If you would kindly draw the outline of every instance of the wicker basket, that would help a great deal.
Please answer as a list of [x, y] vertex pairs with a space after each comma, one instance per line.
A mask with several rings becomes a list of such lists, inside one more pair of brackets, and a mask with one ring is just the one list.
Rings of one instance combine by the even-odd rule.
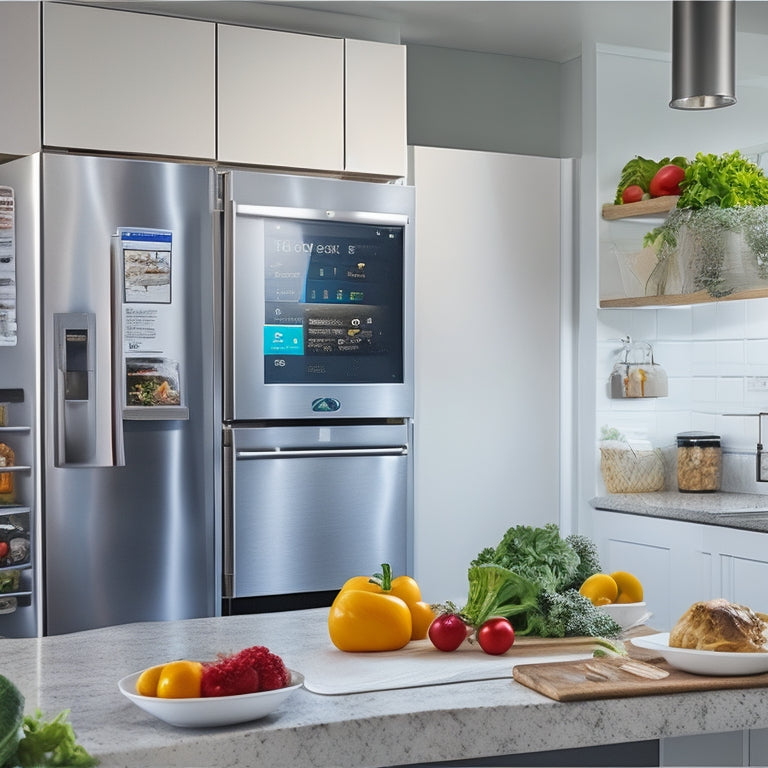
[[601, 446], [601, 471], [606, 489], [609, 493], [635, 493], [652, 492], [662, 490], [664, 486], [664, 467], [661, 450], [657, 449], [651, 450], [633, 450], [627, 443], [617, 447]]

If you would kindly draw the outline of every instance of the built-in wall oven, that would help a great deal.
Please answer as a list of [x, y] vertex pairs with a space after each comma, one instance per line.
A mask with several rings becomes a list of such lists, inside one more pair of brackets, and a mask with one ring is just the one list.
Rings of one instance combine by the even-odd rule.
[[412, 571], [413, 269], [413, 189], [400, 185], [232, 170], [221, 174], [224, 218], [222, 429], [223, 613], [238, 613], [326, 605], [348, 577], [377, 571], [388, 561], [397, 574]]

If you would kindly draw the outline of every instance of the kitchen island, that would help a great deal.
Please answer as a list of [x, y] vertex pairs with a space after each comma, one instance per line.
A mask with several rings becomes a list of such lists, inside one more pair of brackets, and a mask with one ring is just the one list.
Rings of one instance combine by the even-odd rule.
[[100, 760], [102, 768], [157, 766], [290, 766], [294, 768], [400, 765], [507, 755], [657, 739], [670, 736], [768, 727], [768, 688], [718, 691], [559, 703], [512, 681], [511, 668], [519, 660], [514, 647], [508, 654], [509, 678], [345, 695], [321, 695], [299, 688], [274, 714], [253, 723], [209, 729], [186, 729], [171, 727], [140, 710], [118, 692], [118, 679], [154, 664], [180, 658], [207, 659], [251, 645], [265, 645], [282, 656], [288, 667], [300, 671], [318, 654], [329, 652], [325, 608], [283, 613], [131, 624], [45, 638], [0, 640], [2, 671], [26, 696], [26, 713], [38, 707], [49, 717], [67, 708], [79, 741]]

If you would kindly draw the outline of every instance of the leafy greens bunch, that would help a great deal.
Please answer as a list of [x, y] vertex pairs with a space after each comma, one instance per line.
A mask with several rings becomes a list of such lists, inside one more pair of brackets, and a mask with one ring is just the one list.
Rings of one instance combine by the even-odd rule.
[[628, 186], [637, 185], [647, 192], [651, 181], [655, 175], [663, 166], [671, 164], [686, 168], [688, 160], [682, 156], [671, 158], [666, 157], [658, 161], [642, 157], [638, 155], [627, 162], [622, 170], [619, 183], [617, 187], [614, 201], [616, 205], [622, 203], [622, 194]]
[[587, 537], [575, 534], [562, 538], [556, 524], [548, 524], [543, 527], [519, 526], [510, 528], [496, 547], [484, 548], [471, 563], [468, 574], [469, 590], [467, 603], [460, 613], [471, 626], [481, 626], [484, 621], [493, 616], [502, 616], [509, 619], [517, 634], [550, 637], [581, 635], [596, 637], [615, 637], [622, 629], [611, 617], [598, 609], [577, 591], [586, 578], [601, 571], [597, 550], [593, 542]]
[[686, 168], [684, 181], [681, 185], [682, 193], [677, 203], [678, 208], [699, 209], [709, 205], [724, 208], [748, 206], [760, 206], [768, 204], [768, 179], [761, 168], [747, 159], [737, 150], [731, 153], [725, 153], [721, 155], [698, 153]]

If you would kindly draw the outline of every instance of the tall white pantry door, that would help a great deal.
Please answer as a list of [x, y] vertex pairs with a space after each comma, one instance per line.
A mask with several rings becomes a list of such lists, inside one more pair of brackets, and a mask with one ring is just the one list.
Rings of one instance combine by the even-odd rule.
[[562, 462], [561, 405], [561, 355], [570, 289], [563, 286], [565, 260], [561, 227], [561, 189], [569, 185], [570, 160], [424, 147], [411, 147], [410, 180], [416, 188], [415, 385], [414, 574], [427, 601], [466, 599], [468, 564], [484, 546], [495, 546], [510, 526], [560, 523]]

